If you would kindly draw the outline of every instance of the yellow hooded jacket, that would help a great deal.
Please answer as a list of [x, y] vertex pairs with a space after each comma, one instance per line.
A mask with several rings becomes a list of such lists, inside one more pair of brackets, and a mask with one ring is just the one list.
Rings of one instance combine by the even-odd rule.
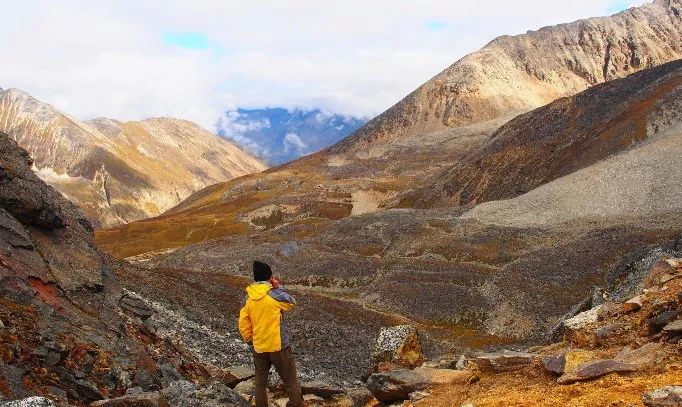
[[296, 306], [296, 300], [281, 287], [275, 288], [268, 282], [255, 282], [246, 288], [247, 295], [239, 316], [239, 328], [242, 338], [247, 342], [253, 342], [254, 351], [258, 353], [277, 352], [289, 346], [288, 331], [281, 314], [292, 309]]

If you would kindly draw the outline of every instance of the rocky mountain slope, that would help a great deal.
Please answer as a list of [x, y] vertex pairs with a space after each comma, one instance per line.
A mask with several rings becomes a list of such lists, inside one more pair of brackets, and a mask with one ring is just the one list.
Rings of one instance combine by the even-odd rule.
[[[617, 153], [660, 138], [669, 131], [670, 126], [679, 121], [682, 78], [682, 61], [677, 61], [637, 73], [623, 79], [608, 82], [571, 97], [561, 99], [537, 110], [519, 116], [500, 127], [482, 147], [460, 157], [455, 164], [435, 177], [434, 183], [428, 183], [400, 198], [424, 207], [446, 205], [466, 206], [488, 201], [512, 198], [523, 194], [551, 181], [608, 158]], [[654, 172], [667, 179], [661, 172]]]
[[219, 135], [235, 142], [251, 153], [274, 165], [278, 165], [320, 150], [338, 142], [362, 126], [367, 120], [363, 118], [338, 114], [314, 109], [310, 110], [298, 109], [289, 110], [281, 108], [247, 109], [240, 108], [225, 112], [216, 125], [216, 130]]
[[84, 122], [69, 116], [17, 89], [0, 91], [0, 130], [10, 135], [34, 157], [34, 166], [38, 175], [82, 208], [87, 217], [98, 226], [112, 226], [157, 215], [170, 208], [195, 191], [212, 184], [264, 169], [264, 165], [231, 143], [215, 136], [191, 122], [167, 118], [150, 119], [137, 122], [123, 122], [102, 118]]
[[651, 3], [607, 17], [593, 18], [541, 29], [521, 35], [499, 37], [480, 50], [464, 57], [430, 80], [347, 139], [332, 148], [334, 152], [351, 151], [357, 153], [375, 143], [384, 143], [413, 135], [482, 122], [511, 114], [515, 115], [546, 104], [558, 98], [572, 95], [596, 84], [626, 76], [639, 70], [653, 67], [682, 57], [682, 3], [678, 0], [656, 0]]
[[32, 159], [7, 135], [0, 132], [0, 293], [0, 402], [31, 396], [46, 396], [64, 406], [68, 405], [83, 406], [93, 401], [124, 394], [128, 388], [160, 389], [177, 380], [188, 379], [200, 384], [206, 384], [212, 376], [201, 361], [178, 345], [159, 337], [142, 322], [155, 313], [140, 300], [123, 291], [116, 274], [124, 265], [100, 253], [94, 246], [91, 226], [76, 207], [35, 175], [31, 169]]

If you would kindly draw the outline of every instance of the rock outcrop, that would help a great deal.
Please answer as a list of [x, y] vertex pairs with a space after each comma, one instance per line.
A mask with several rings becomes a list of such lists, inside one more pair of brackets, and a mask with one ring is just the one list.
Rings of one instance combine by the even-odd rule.
[[413, 326], [407, 325], [382, 328], [378, 336], [373, 357], [374, 370], [382, 370], [387, 367], [386, 365], [393, 366], [393, 365], [405, 368], [414, 368], [422, 365], [424, 358], [419, 340], [417, 329]]
[[7, 133], [29, 152], [34, 161], [32, 165], [39, 176], [79, 206], [91, 222], [98, 226], [112, 226], [158, 215], [174, 206], [193, 192], [209, 185], [265, 169], [263, 164], [231, 143], [208, 132], [192, 122], [169, 118], [157, 118], [134, 122], [121, 122], [111, 119], [101, 118], [84, 122], [69, 116], [17, 89], [0, 90], [0, 131]]
[[92, 227], [77, 208], [54, 189], [43, 182], [31, 169], [32, 159], [8, 136], [0, 132], [0, 392], [11, 406], [38, 406], [45, 402], [42, 397], [25, 398], [29, 396], [45, 396], [61, 405], [84, 405], [104, 398], [120, 396], [128, 389], [137, 386], [147, 390], [166, 388], [175, 380], [189, 379], [203, 385], [212, 376], [199, 359], [171, 341], [157, 336], [149, 322], [155, 310], [139, 299], [124, 294], [116, 273], [126, 266], [99, 252], [94, 244]]

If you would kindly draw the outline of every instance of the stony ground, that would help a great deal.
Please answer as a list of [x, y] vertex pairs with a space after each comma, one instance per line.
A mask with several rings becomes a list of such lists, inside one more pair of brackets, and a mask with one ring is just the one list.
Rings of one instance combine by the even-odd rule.
[[[483, 371], [479, 373], [480, 380], [467, 386], [434, 386], [430, 396], [414, 404], [421, 406], [465, 405], [484, 406], [642, 406], [644, 394], [665, 386], [682, 385], [682, 294], [682, 268], [676, 259], [672, 268], [661, 262], [655, 263], [635, 294], [637, 305], [633, 306], [625, 302], [606, 302], [597, 309], [596, 317], [583, 320], [580, 325], [565, 332], [564, 341], [532, 350], [541, 360], [551, 355], [565, 355], [565, 370], [576, 369], [595, 360], [620, 360], [633, 366], [632, 371], [599, 375], [569, 384], [562, 384], [562, 376], [548, 371], [542, 362], [533, 362], [506, 372]], [[647, 404], [653, 406], [682, 405], [682, 399], [668, 404]], [[677, 321], [678, 328], [672, 329], [673, 321]]]

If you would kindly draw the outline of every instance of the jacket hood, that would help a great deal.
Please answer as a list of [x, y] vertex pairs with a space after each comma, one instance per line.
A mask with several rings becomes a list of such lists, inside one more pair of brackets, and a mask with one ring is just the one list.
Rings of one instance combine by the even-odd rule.
[[271, 289], [272, 289], [272, 285], [268, 282], [255, 282], [246, 287], [245, 291], [251, 300], [259, 300], [266, 296]]

